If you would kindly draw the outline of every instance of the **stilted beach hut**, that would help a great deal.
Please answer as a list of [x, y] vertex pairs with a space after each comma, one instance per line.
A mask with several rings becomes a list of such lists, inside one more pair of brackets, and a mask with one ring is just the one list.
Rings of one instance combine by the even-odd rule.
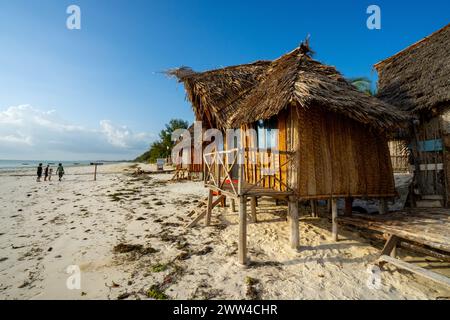
[[[202, 152], [204, 147], [204, 143], [201, 143], [200, 150], [196, 150], [194, 138], [195, 134], [195, 127], [193, 123], [187, 130], [190, 136], [189, 147], [187, 148], [179, 148], [181, 149], [177, 155], [177, 158], [173, 160], [176, 165], [175, 173], [172, 180], [178, 180], [200, 178], [202, 177], [204, 169], [203, 166], [203, 159]], [[197, 161], [196, 156], [196, 152], [200, 152], [199, 161]], [[178, 139], [178, 143], [183, 143], [183, 138], [182, 136]]]
[[[299, 248], [298, 201], [307, 200], [331, 199], [333, 218], [333, 237], [337, 239], [337, 198], [345, 198], [349, 204], [353, 198], [390, 198], [396, 195], [386, 134], [389, 130], [405, 121], [403, 114], [384, 102], [359, 91], [346, 81], [334, 67], [327, 66], [311, 58], [308, 44], [303, 45], [273, 61], [262, 61], [200, 73], [191, 72], [178, 77], [184, 84], [198, 120], [204, 120], [212, 127], [217, 127], [223, 131], [230, 128], [242, 129], [239, 146], [223, 144], [225, 148], [205, 155], [205, 186], [210, 189], [206, 221], [208, 225], [213, 205], [213, 191], [219, 191], [221, 196], [235, 199], [240, 202], [239, 225], [239, 261], [245, 265], [247, 261], [246, 237], [247, 219], [246, 208], [247, 198], [251, 199], [252, 218], [256, 222], [255, 199], [261, 195], [289, 201], [288, 215], [291, 233], [291, 247]], [[256, 132], [256, 139], [245, 133]]]
[[404, 131], [401, 135], [410, 150], [410, 164], [414, 173], [413, 204], [420, 206], [449, 206], [450, 201], [450, 61], [450, 24], [396, 54], [374, 65], [379, 75], [378, 88], [379, 86], [378, 98], [413, 116], [414, 120], [410, 122], [409, 130]]

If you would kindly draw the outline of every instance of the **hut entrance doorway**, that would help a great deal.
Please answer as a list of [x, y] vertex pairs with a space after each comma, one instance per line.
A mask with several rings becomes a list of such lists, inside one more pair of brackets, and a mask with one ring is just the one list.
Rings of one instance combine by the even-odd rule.
[[440, 119], [439, 117], [435, 117], [428, 120], [422, 119], [420, 126], [415, 126], [413, 138], [409, 146], [411, 150], [415, 175], [415, 194], [420, 198], [416, 206], [422, 206], [422, 201], [425, 201], [427, 206], [431, 205], [431, 201], [437, 202], [435, 206], [442, 206], [446, 195], [446, 187], [444, 161], [444, 149]]

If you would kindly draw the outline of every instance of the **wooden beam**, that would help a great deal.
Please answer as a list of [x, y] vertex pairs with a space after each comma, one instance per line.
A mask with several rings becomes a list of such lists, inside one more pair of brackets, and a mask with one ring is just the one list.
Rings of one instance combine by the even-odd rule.
[[[185, 227], [192, 227], [196, 225], [206, 214], [207, 216], [208, 209], [206, 208], [201, 211], [193, 221], [186, 225], [188, 226]], [[221, 202], [223, 197], [225, 196], [221, 195], [211, 204], [211, 210]], [[192, 215], [191, 213], [190, 216]]]
[[439, 274], [418, 266], [392, 257], [387, 255], [381, 255], [379, 259], [378, 258], [378, 263], [389, 263], [394, 265], [399, 268], [407, 270], [411, 272], [419, 275], [428, 279], [444, 285], [450, 288], [450, 278], [443, 275]]
[[207, 212], [207, 210], [205, 209], [201, 211], [195, 219], [186, 226], [188, 228], [195, 226], [206, 214]]
[[399, 239], [397, 236], [393, 235], [389, 235], [388, 239], [385, 244], [384, 247], [381, 252], [381, 255], [390, 255], [392, 252], [396, 247]]
[[207, 211], [206, 216], [206, 222], [205, 220], [206, 226], [209, 226], [211, 221], [211, 215], [213, 207], [213, 190], [210, 189], [208, 195]]
[[289, 199], [288, 208], [288, 212], [290, 228], [291, 233], [290, 238], [290, 243], [292, 248], [298, 250], [300, 245], [299, 232], [299, 220], [298, 205], [298, 201], [296, 197], [290, 197]]
[[253, 222], [257, 223], [257, 214], [256, 210], [257, 202], [256, 197], [251, 197], [251, 213]]
[[247, 263], [247, 222], [246, 203], [247, 201], [246, 196], [242, 196], [238, 199], [240, 199], [239, 218], [239, 231], [238, 254], [238, 259], [240, 264], [246, 265]]
[[334, 241], [338, 241], [338, 227], [337, 216], [338, 218], [337, 209], [337, 200], [338, 199], [334, 198], [332, 199], [331, 200], [332, 221], [332, 238]]

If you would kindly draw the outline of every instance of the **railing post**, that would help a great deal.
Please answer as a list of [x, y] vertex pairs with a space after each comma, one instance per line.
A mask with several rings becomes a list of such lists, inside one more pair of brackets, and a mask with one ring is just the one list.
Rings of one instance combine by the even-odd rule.
[[242, 196], [243, 194], [243, 187], [244, 169], [243, 164], [242, 149], [238, 149], [238, 166], [239, 170], [238, 175], [238, 192], [239, 196]]

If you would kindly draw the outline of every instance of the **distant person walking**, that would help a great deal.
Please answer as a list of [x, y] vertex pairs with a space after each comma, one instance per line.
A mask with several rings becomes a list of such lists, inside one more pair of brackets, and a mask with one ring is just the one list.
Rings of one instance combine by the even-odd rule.
[[50, 168], [49, 170], [48, 181], [51, 181], [52, 176], [53, 172], [53, 168]]
[[56, 171], [56, 174], [58, 174], [59, 180], [60, 181], [61, 181], [64, 174], [64, 169], [61, 163], [60, 162]]
[[42, 167], [42, 163], [40, 163], [37, 168], [37, 180], [35, 181], [40, 182], [41, 182], [42, 173], [43, 169]]
[[48, 164], [44, 170], [44, 181], [47, 181], [49, 174], [49, 166]]

